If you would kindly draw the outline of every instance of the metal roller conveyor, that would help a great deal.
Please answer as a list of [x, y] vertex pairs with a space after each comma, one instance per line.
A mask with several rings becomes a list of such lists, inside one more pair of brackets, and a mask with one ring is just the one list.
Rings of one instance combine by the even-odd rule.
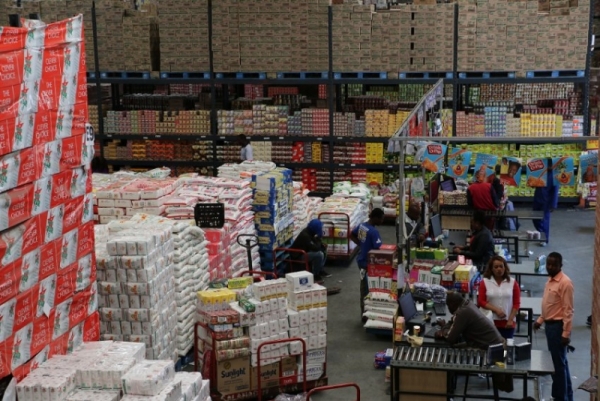
[[406, 359], [407, 351], [411, 349], [408, 347], [403, 346], [403, 347], [400, 348], [400, 351], [397, 360], [404, 360]]
[[436, 349], [434, 348], [432, 348], [430, 355], [429, 360], [428, 362], [433, 364], [436, 352]]
[[418, 362], [423, 362], [422, 357], [423, 359], [424, 348], [419, 348], [419, 350], [415, 361]]
[[409, 357], [406, 359], [412, 362], [414, 362], [417, 354], [417, 348], [411, 348], [411, 351], [409, 353]]
[[444, 349], [440, 349], [437, 356], [436, 362], [437, 364], [444, 363], [444, 360], [442, 359], [444, 354]]
[[430, 349], [431, 348], [425, 348], [422, 357], [422, 362], [428, 362], [429, 355]]

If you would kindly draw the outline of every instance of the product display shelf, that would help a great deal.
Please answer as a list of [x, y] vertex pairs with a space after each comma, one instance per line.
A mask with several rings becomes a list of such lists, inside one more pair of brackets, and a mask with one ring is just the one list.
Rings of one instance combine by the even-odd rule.
[[[276, 164], [280, 166], [299, 169], [319, 167], [330, 171], [332, 176], [337, 169], [358, 170], [392, 171], [397, 167], [393, 164], [379, 163], [343, 163], [334, 161], [332, 156], [337, 144], [352, 143], [379, 143], [386, 146], [388, 139], [381, 137], [350, 137], [337, 135], [332, 124], [335, 112], [340, 109], [340, 98], [343, 87], [359, 84], [378, 90], [379, 86], [400, 85], [430, 85], [443, 78], [447, 87], [453, 91], [444, 98], [446, 103], [451, 103], [452, 132], [456, 132], [456, 114], [461, 102], [460, 93], [462, 86], [486, 84], [531, 84], [564, 82], [582, 85], [582, 97], [587, 98], [589, 74], [579, 69], [556, 71], [550, 73], [534, 71], [526, 73], [461, 71], [460, 66], [461, 57], [457, 57], [460, 48], [458, 39], [459, 19], [455, 12], [454, 25], [454, 60], [452, 72], [426, 72], [412, 71], [408, 73], [368, 73], [339, 71], [335, 63], [335, 54], [329, 53], [329, 64], [328, 71], [317, 74], [288, 72], [284, 73], [252, 72], [221, 72], [210, 63], [212, 71], [206, 72], [171, 73], [167, 72], [128, 74], [109, 74], [99, 71], [97, 60], [95, 60], [95, 70], [88, 74], [90, 81], [95, 80], [96, 84], [109, 84], [114, 87], [118, 84], [137, 85], [171, 85], [176, 84], [205, 85], [211, 89], [211, 135], [196, 135], [188, 140], [200, 142], [212, 143], [207, 151], [213, 153], [212, 162], [206, 161], [216, 168], [222, 163], [217, 156], [217, 142], [232, 139], [218, 134], [216, 113], [221, 107], [214, 95], [224, 88], [236, 85], [262, 85], [265, 94], [268, 89], [283, 86], [319, 85], [319, 98], [326, 104], [329, 111], [330, 129], [315, 140], [329, 145], [330, 158], [320, 163], [302, 163], [287, 161]], [[559, 143], [584, 140], [579, 138], [497, 137], [450, 137], [443, 139], [449, 142], [476, 143], [516, 142], [521, 143]], [[252, 141], [273, 142], [291, 141], [308, 143], [315, 139], [301, 136], [288, 137], [280, 135], [260, 135], [248, 139]], [[334, 6], [329, 7], [329, 24], [335, 26], [333, 19], [339, 10]], [[147, 136], [149, 140], [165, 140], [172, 138], [153, 134]], [[111, 138], [100, 129], [99, 139]], [[328, 40], [331, 45], [335, 40], [330, 29]], [[583, 107], [583, 120], [587, 122], [587, 108]], [[176, 136], [173, 140], [186, 140], [188, 137]], [[117, 159], [119, 164], [127, 164], [123, 159]], [[113, 139], [130, 137], [113, 135]], [[146, 162], [134, 161], [140, 165]], [[94, 28], [94, 36], [98, 39]], [[177, 165], [184, 162], [176, 161]]]

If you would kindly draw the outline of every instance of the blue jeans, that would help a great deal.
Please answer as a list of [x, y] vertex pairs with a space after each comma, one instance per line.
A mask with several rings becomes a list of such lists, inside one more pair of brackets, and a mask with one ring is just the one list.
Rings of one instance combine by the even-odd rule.
[[537, 231], [538, 231], [545, 234], [546, 236], [546, 242], [549, 242], [550, 226], [550, 210], [544, 210], [543, 216], [543, 220], [532, 220], [533, 224]]
[[503, 338], [507, 339], [511, 339], [514, 338], [515, 327], [512, 328], [497, 328], [497, 329]]
[[553, 323], [549, 324], [545, 324], [545, 329], [548, 347], [553, 361], [555, 373], [552, 376], [553, 381], [552, 386], [552, 397], [557, 401], [573, 401], [573, 392], [570, 374], [567, 357], [567, 348], [561, 344], [561, 340], [563, 328], [563, 323]]
[[325, 257], [323, 252], [322, 251], [319, 251], [315, 252], [307, 252], [308, 258], [309, 263], [311, 267], [313, 275], [320, 275], [323, 270], [325, 263]]

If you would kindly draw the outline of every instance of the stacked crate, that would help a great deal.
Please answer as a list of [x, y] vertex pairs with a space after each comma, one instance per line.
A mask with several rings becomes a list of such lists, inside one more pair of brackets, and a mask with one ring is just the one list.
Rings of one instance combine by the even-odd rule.
[[[126, 10], [124, 15], [122, 24], [123, 40], [120, 44], [124, 52], [124, 58], [123, 62], [125, 71], [156, 71], [160, 70], [159, 26], [155, 8], [151, 8], [142, 11]], [[179, 51], [184, 51], [180, 46]]]
[[208, 0], [187, 0], [183, 1], [167, 0], [160, 0], [159, 5], [160, 37], [160, 63], [161, 71], [209, 71], [208, 26]]

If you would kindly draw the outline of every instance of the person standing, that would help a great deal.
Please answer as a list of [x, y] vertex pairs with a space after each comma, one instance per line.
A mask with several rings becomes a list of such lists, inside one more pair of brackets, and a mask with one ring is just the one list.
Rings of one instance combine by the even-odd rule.
[[543, 218], [540, 220], [533, 220], [533, 223], [536, 230], [545, 234], [546, 238], [545, 242], [541, 242], [539, 246], [545, 246], [549, 243], [550, 225], [550, 213], [557, 207], [558, 201], [559, 187], [554, 185], [551, 169], [547, 174], [547, 185], [544, 187], [537, 187], [534, 192], [533, 205], [533, 211], [543, 211]]
[[[382, 244], [382, 240], [379, 232], [376, 228], [377, 225], [381, 225], [384, 220], [384, 212], [381, 208], [376, 208], [371, 211], [368, 221], [360, 224], [352, 230], [350, 238], [354, 243], [360, 247], [359, 254], [357, 258], [357, 262], [360, 272], [361, 281], [360, 284], [360, 295], [361, 317], [364, 312], [364, 299], [368, 294], [367, 268], [368, 262], [368, 255], [371, 250], [380, 248]], [[367, 319], [363, 317], [363, 324]]]
[[469, 206], [476, 210], [490, 211], [494, 211], [498, 210], [499, 204], [496, 191], [492, 185], [485, 180], [485, 172], [480, 170], [476, 172], [476, 173], [474, 182], [467, 188], [467, 201]]
[[418, 246], [425, 241], [425, 236], [426, 230], [422, 222], [421, 215], [421, 208], [419, 203], [415, 202], [411, 202], [405, 214], [405, 219], [404, 221], [407, 235], [411, 246]]
[[510, 339], [514, 337], [515, 325], [515, 319], [520, 307], [520, 287], [516, 280], [510, 276], [510, 272], [509, 267], [505, 259], [500, 256], [493, 256], [488, 263], [486, 269], [483, 274], [483, 279], [480, 283], [478, 295], [478, 307], [491, 311], [493, 315], [494, 324], [504, 339]]
[[486, 217], [483, 211], [475, 211], [470, 224], [472, 232], [472, 237], [469, 246], [457, 246], [453, 248], [453, 253], [459, 255], [463, 255], [467, 258], [472, 260], [473, 265], [477, 266], [480, 271], [485, 267], [490, 259], [495, 253], [495, 249], [494, 240], [491, 232], [486, 226]]
[[[321, 240], [323, 233], [323, 223], [318, 219], [313, 219], [308, 223], [307, 227], [300, 232], [292, 244], [290, 249], [299, 250], [306, 252], [309, 264], [315, 280], [320, 282], [325, 278], [331, 277], [331, 275], [324, 271], [325, 260], [326, 262], [325, 248]], [[299, 253], [292, 253], [292, 257], [297, 260], [299, 260]]]
[[570, 343], [570, 338], [572, 327], [574, 306], [574, 289], [573, 284], [569, 277], [562, 272], [562, 254], [553, 251], [547, 256], [546, 267], [549, 277], [545, 287], [542, 302], [542, 314], [534, 324], [534, 329], [538, 330], [544, 323], [548, 348], [551, 354], [554, 366], [552, 389], [552, 398], [557, 401], [573, 401], [573, 391], [567, 357], [567, 348]]
[[240, 155], [241, 161], [252, 161], [253, 159], [253, 151], [252, 147], [250, 143], [244, 134], [240, 134], [238, 137], [238, 142], [241, 146], [241, 150]]

